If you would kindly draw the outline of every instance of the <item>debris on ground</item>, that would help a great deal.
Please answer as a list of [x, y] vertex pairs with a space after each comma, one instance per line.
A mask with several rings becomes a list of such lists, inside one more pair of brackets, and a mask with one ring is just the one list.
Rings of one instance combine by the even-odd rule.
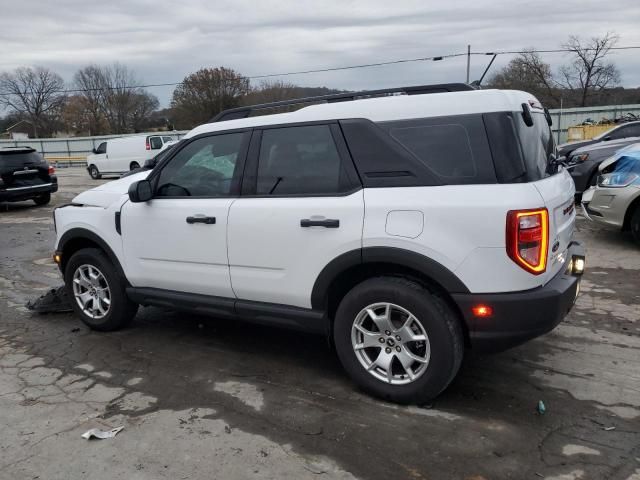
[[37, 313], [55, 313], [68, 312], [72, 311], [71, 303], [64, 285], [59, 287], [51, 289], [36, 299], [30, 300], [25, 304], [28, 309]]
[[541, 400], [539, 400], [537, 407], [537, 412], [541, 415], [545, 414], [546, 410], [546, 407], [543, 401]]
[[91, 438], [102, 439], [113, 438], [122, 430], [124, 429], [124, 425], [110, 430], [102, 430], [98, 428], [94, 428], [89, 430], [82, 434], [82, 437], [88, 440], [93, 439]]
[[616, 429], [616, 427], [614, 426], [610, 426], [608, 427], [604, 427], [603, 430], [606, 431], [612, 431]]

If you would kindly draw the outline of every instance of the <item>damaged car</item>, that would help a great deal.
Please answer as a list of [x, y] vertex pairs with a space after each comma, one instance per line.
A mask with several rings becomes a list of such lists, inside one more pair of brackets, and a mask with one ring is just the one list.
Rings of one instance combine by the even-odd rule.
[[625, 231], [630, 231], [635, 241], [640, 245], [640, 143], [636, 143], [621, 150], [612, 157], [601, 164], [599, 168], [599, 175], [596, 186], [592, 187], [583, 194], [582, 203], [585, 216], [591, 220], [602, 225]]

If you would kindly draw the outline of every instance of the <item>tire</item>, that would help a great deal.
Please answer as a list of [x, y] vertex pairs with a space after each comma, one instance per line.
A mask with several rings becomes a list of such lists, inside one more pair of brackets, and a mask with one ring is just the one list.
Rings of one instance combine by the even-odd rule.
[[632, 236], [635, 242], [640, 246], [640, 205], [637, 205], [631, 215], [629, 225]]
[[132, 162], [130, 165], [130, 170], [134, 170], [140, 168], [140, 165], [136, 162]]
[[[442, 297], [411, 280], [398, 277], [378, 277], [363, 281], [346, 294], [337, 309], [334, 326], [334, 340], [340, 361], [349, 375], [363, 390], [382, 399], [405, 404], [409, 403], [424, 404], [436, 397], [450, 384], [460, 368], [464, 351], [463, 333], [459, 319]], [[392, 327], [388, 335], [380, 330], [367, 308], [377, 317], [383, 317], [387, 303], [391, 311]], [[378, 363], [379, 359], [390, 358], [391, 377]], [[407, 362], [413, 361], [411, 357], [407, 360], [407, 350], [422, 361], [414, 361], [407, 369], [402, 366], [401, 357]], [[409, 320], [410, 331], [400, 327], [408, 319], [410, 314], [416, 321]], [[366, 341], [371, 347], [356, 349], [356, 345], [364, 345]], [[406, 340], [410, 338], [424, 338], [426, 334], [426, 341]], [[367, 369], [367, 364], [375, 364], [371, 370]], [[369, 333], [365, 337], [362, 328]], [[382, 337], [385, 343], [380, 343]]]
[[45, 193], [33, 199], [36, 205], [40, 206], [45, 205], [49, 203], [51, 199], [51, 194], [49, 193]]
[[[68, 295], [75, 312], [87, 326], [94, 330], [103, 331], [111, 331], [119, 329], [130, 323], [137, 311], [138, 305], [128, 299], [125, 290], [125, 283], [103, 251], [96, 248], [87, 248], [76, 251], [67, 262], [64, 277]], [[80, 305], [83, 301], [81, 295], [86, 299], [85, 308]], [[91, 293], [97, 294], [92, 298]], [[108, 298], [109, 304], [104, 300]]]
[[101, 174], [100, 174], [98, 169], [95, 165], [91, 165], [89, 168], [89, 173], [92, 179], [96, 180], [101, 178]]

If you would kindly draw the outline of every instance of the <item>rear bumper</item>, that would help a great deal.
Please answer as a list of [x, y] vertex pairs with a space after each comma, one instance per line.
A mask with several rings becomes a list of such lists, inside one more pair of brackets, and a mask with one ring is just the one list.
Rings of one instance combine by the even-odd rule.
[[57, 180], [53, 176], [50, 182], [42, 184], [30, 186], [24, 186], [13, 188], [0, 189], [0, 201], [10, 201], [8, 202], [26, 200], [35, 198], [43, 194], [56, 192], [58, 188]]
[[[507, 349], [549, 332], [558, 325], [571, 309], [579, 292], [580, 276], [570, 271], [573, 258], [580, 257], [584, 258], [584, 248], [578, 243], [574, 242], [570, 246], [568, 253], [567, 269], [563, 270], [544, 286], [534, 289], [520, 292], [491, 294], [454, 294], [453, 297], [462, 312], [470, 334], [471, 346], [475, 351], [495, 352]], [[472, 307], [480, 304], [490, 306], [494, 312], [489, 317], [481, 318], [475, 317], [472, 312]]]

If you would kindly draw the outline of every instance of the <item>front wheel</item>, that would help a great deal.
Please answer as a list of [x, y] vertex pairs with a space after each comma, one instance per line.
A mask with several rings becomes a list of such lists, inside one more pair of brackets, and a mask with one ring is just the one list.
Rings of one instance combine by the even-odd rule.
[[91, 165], [89, 168], [89, 173], [92, 179], [96, 180], [101, 178], [101, 174], [100, 174], [98, 169], [95, 165]]
[[103, 252], [96, 248], [85, 248], [74, 253], [66, 264], [64, 277], [68, 295], [71, 300], [72, 307], [81, 320], [92, 329], [102, 331], [112, 331], [123, 327], [131, 321], [137, 312], [138, 305], [130, 301], [126, 295], [124, 282], [112, 264]]
[[339, 358], [346, 371], [361, 388], [378, 397], [395, 402], [423, 404], [433, 399], [446, 388], [458, 372], [463, 356], [463, 334], [458, 318], [443, 298], [409, 279], [393, 277], [380, 277], [364, 281], [355, 287], [344, 297], [337, 310], [334, 327], [334, 340]]

